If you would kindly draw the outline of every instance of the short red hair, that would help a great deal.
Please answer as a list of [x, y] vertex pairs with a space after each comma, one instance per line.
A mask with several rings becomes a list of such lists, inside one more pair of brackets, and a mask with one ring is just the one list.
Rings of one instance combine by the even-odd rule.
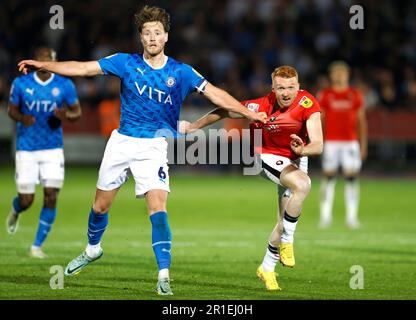
[[280, 66], [273, 71], [271, 75], [272, 80], [276, 77], [287, 78], [291, 78], [295, 77], [298, 78], [298, 74], [295, 68], [294, 68], [290, 66]]

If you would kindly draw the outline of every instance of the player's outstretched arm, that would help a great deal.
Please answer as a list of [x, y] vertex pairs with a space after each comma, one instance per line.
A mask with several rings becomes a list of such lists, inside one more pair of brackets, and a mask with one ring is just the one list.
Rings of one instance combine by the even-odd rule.
[[245, 107], [238, 101], [225, 91], [208, 83], [205, 88], [204, 94], [211, 102], [220, 107], [230, 112], [238, 114], [252, 121], [259, 121], [266, 124], [266, 116], [262, 113], [256, 113], [250, 110]]
[[316, 156], [321, 154], [323, 150], [323, 138], [321, 121], [321, 117], [319, 112], [314, 112], [309, 118], [306, 122], [306, 126], [308, 135], [310, 142], [306, 145], [304, 145], [302, 139], [298, 136], [294, 134], [290, 136], [292, 139], [291, 144], [291, 148], [293, 152], [300, 156]]
[[[243, 116], [239, 114], [232, 112], [226, 110], [221, 108], [218, 108], [211, 111], [203, 116], [197, 120], [191, 123], [187, 121], [181, 121], [179, 125], [179, 132], [183, 134], [187, 133], [191, 133], [199, 129], [201, 129], [214, 123], [225, 118], [235, 118], [233, 119], [243, 118]], [[260, 113], [267, 117], [267, 114], [263, 112]]]
[[18, 63], [19, 71], [25, 74], [32, 71], [44, 70], [59, 74], [65, 76], [91, 76], [100, 75], [104, 74], [98, 62], [99, 61], [89, 61], [85, 62], [73, 61], [62, 61], [64, 62], [48, 61], [23, 60]]
[[230, 117], [230, 112], [224, 109], [218, 108], [211, 111], [203, 116], [197, 120], [191, 123], [187, 121], [180, 121], [179, 126], [179, 132], [182, 134], [191, 133], [199, 129], [203, 128], [212, 124], [220, 120], [225, 118]]

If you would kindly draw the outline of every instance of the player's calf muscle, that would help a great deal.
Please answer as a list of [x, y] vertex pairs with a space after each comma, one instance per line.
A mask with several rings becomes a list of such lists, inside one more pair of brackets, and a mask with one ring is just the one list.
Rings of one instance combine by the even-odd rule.
[[47, 191], [45, 189], [44, 198], [44, 207], [52, 209], [56, 207], [56, 206], [58, 194], [59, 191], [54, 189], [51, 189]]
[[19, 194], [19, 203], [20, 207], [24, 210], [30, 207], [32, 204], [34, 200], [34, 194]]

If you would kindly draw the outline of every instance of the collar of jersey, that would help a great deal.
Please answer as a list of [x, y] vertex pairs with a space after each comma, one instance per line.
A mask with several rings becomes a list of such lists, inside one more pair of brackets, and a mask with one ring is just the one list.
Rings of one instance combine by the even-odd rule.
[[144, 62], [150, 67], [154, 70], [159, 70], [164, 68], [168, 60], [168, 56], [164, 55], [165, 59], [165, 61], [163, 65], [161, 67], [155, 68], [145, 59], [144, 54], [142, 56]]
[[43, 86], [45, 86], [49, 84], [53, 79], [54, 78], [54, 74], [52, 73], [50, 78], [45, 81], [42, 81], [37, 75], [35, 71], [34, 74], [34, 78], [37, 83]]

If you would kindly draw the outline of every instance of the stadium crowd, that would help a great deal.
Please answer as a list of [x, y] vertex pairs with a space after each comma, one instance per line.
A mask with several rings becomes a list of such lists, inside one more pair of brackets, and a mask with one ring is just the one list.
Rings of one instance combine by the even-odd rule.
[[[364, 30], [351, 30], [349, 26], [351, 1], [341, 0], [272, 0], [146, 1], [147, 4], [156, 4], [164, 7], [171, 13], [173, 30], [171, 34], [167, 54], [192, 65], [209, 80], [223, 87], [240, 100], [265, 94], [270, 84], [270, 73], [276, 66], [284, 64], [295, 66], [299, 72], [302, 87], [314, 93], [328, 84], [327, 65], [335, 59], [343, 59], [352, 66], [352, 83], [364, 92], [366, 109], [379, 108], [416, 111], [416, 2], [382, 1], [359, 1], [364, 9]], [[138, 52], [137, 32], [134, 25], [133, 12], [145, 2], [132, 0], [109, 1], [103, 0], [79, 1], [60, 1], [64, 10], [64, 30], [52, 30], [48, 22], [52, 16], [48, 9], [56, 3], [49, 0], [8, 0], [0, 2], [0, 102], [7, 103], [10, 83], [17, 74], [17, 62], [32, 55], [35, 47], [43, 43], [56, 49], [60, 60], [93, 60], [116, 52]], [[97, 107], [100, 101], [118, 96], [118, 80], [96, 77], [92, 79], [74, 79], [84, 108]], [[185, 104], [206, 105], [205, 100], [192, 94]]]

